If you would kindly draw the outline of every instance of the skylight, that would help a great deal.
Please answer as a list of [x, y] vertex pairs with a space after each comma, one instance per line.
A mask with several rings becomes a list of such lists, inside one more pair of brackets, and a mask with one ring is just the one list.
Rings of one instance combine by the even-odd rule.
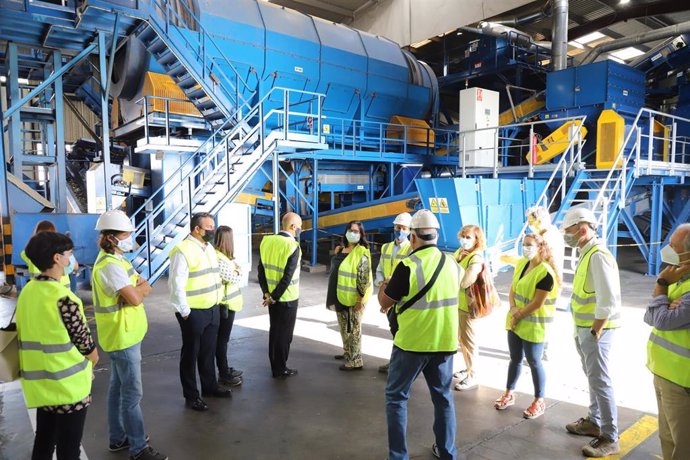
[[628, 60], [644, 54], [641, 50], [633, 47], [630, 47], [612, 52], [609, 54], [619, 59], [627, 61]]
[[607, 37], [607, 36], [599, 32], [593, 32], [591, 33], [581, 37], [576, 40], [575, 41], [582, 45], [599, 40], [599, 39]]

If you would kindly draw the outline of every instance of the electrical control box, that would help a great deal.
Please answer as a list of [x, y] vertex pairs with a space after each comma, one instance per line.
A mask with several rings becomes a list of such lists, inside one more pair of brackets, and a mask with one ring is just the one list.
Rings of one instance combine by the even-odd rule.
[[499, 120], [499, 92], [478, 88], [470, 88], [459, 92], [459, 146], [461, 154], [460, 159], [460, 166], [463, 166], [463, 151], [464, 153], [464, 167], [493, 167], [497, 161], [498, 143], [497, 129], [483, 129], [497, 127]]

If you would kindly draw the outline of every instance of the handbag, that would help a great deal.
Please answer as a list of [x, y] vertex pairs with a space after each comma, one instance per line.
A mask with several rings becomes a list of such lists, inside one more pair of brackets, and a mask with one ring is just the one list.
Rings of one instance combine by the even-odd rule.
[[20, 374], [19, 363], [19, 353], [17, 331], [16, 323], [14, 321], [14, 312], [9, 324], [4, 328], [0, 328], [0, 381], [5, 382], [13, 381], [18, 379]]
[[501, 301], [494, 284], [486, 263], [482, 263], [482, 269], [478, 275], [476, 281], [465, 291], [468, 297], [469, 311], [472, 318], [479, 318], [487, 316], [496, 308], [500, 307]]
[[409, 308], [416, 302], [424, 296], [435, 283], [445, 262], [446, 257], [443, 253], [442, 256], [437, 267], [428, 283], [414, 296], [410, 299], [398, 309], [394, 306], [389, 309], [387, 313], [391, 333], [395, 336], [399, 328], [397, 317]]

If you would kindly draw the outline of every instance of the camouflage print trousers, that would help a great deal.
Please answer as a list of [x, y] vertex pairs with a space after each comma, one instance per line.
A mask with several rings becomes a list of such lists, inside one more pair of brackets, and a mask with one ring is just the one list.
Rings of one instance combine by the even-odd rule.
[[344, 358], [346, 366], [355, 367], [359, 367], [363, 365], [363, 361], [361, 351], [361, 327], [364, 310], [356, 311], [352, 308], [345, 311], [337, 312], [337, 316], [343, 343]]

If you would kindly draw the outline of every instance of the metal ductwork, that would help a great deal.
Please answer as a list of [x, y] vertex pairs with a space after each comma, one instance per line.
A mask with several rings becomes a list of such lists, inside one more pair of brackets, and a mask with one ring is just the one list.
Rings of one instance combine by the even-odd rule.
[[676, 0], [663, 0], [655, 3], [646, 3], [638, 5], [627, 5], [623, 7], [617, 7], [614, 12], [572, 28], [568, 33], [568, 40], [572, 41], [611, 25], [632, 19], [686, 11], [689, 7], [685, 2]]
[[569, 4], [568, 0], [553, 0], [553, 7], [552, 50], [553, 71], [555, 71], [567, 68], [567, 62], [568, 22], [568, 8]]
[[540, 5], [536, 8], [522, 14], [521, 15], [503, 19], [499, 18], [491, 21], [492, 23], [516, 27], [533, 23], [545, 18], [550, 14], [550, 9], [551, 3], [549, 2], [542, 6]]
[[690, 32], [690, 20], [682, 23], [643, 33], [636, 35], [607, 42], [597, 46], [588, 52], [580, 64], [587, 64], [595, 61], [601, 53], [608, 52], [631, 46], [637, 45], [680, 35]]

